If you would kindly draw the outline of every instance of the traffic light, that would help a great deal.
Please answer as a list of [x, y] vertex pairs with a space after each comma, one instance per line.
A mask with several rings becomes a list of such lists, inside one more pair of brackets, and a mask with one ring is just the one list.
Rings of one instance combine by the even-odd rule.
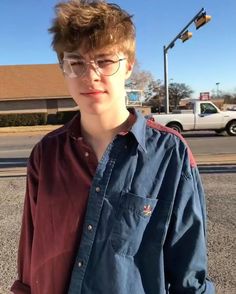
[[182, 42], [184, 42], [191, 38], [192, 36], [192, 32], [186, 31], [181, 35], [180, 40], [181, 38]]
[[207, 15], [204, 13], [194, 21], [195, 23], [196, 29], [198, 29], [204, 25], [211, 20], [211, 16], [209, 15]]

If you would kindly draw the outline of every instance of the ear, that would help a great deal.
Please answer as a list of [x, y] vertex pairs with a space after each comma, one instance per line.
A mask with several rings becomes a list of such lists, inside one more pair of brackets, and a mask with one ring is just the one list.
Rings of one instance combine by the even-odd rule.
[[134, 63], [128, 62], [127, 61], [126, 68], [126, 78], [125, 76], [126, 80], [131, 76], [134, 65]]

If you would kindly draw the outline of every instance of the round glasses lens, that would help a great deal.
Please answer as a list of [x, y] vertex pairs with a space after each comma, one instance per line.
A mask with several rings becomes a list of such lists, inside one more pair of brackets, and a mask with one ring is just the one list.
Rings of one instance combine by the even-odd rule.
[[81, 60], [68, 59], [64, 59], [63, 62], [63, 70], [66, 75], [71, 78], [74, 78], [82, 76], [85, 72], [87, 67], [85, 61]]
[[114, 55], [109, 55], [101, 58], [97, 58], [95, 61], [95, 62], [97, 66], [98, 71], [103, 75], [108, 76], [115, 74], [118, 70], [120, 66], [120, 62], [118, 56]]

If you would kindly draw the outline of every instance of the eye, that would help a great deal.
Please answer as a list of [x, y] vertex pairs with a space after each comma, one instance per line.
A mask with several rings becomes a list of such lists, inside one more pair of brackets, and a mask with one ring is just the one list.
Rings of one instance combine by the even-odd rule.
[[105, 58], [107, 59], [102, 59], [96, 60], [96, 62], [99, 67], [99, 68], [103, 68], [110, 65], [114, 64], [116, 61], [109, 58]]
[[73, 66], [84, 66], [85, 62], [82, 60], [69, 60], [70, 65]]

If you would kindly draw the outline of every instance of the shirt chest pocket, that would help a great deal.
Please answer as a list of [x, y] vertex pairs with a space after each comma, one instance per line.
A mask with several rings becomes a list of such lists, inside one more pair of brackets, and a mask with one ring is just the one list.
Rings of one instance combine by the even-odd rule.
[[150, 220], [153, 211], [157, 203], [158, 199], [145, 198], [129, 193], [124, 193], [121, 197], [120, 204], [117, 212], [115, 218], [111, 234], [111, 244], [115, 252], [119, 254], [125, 255], [134, 256], [137, 252], [141, 243], [145, 229]]

